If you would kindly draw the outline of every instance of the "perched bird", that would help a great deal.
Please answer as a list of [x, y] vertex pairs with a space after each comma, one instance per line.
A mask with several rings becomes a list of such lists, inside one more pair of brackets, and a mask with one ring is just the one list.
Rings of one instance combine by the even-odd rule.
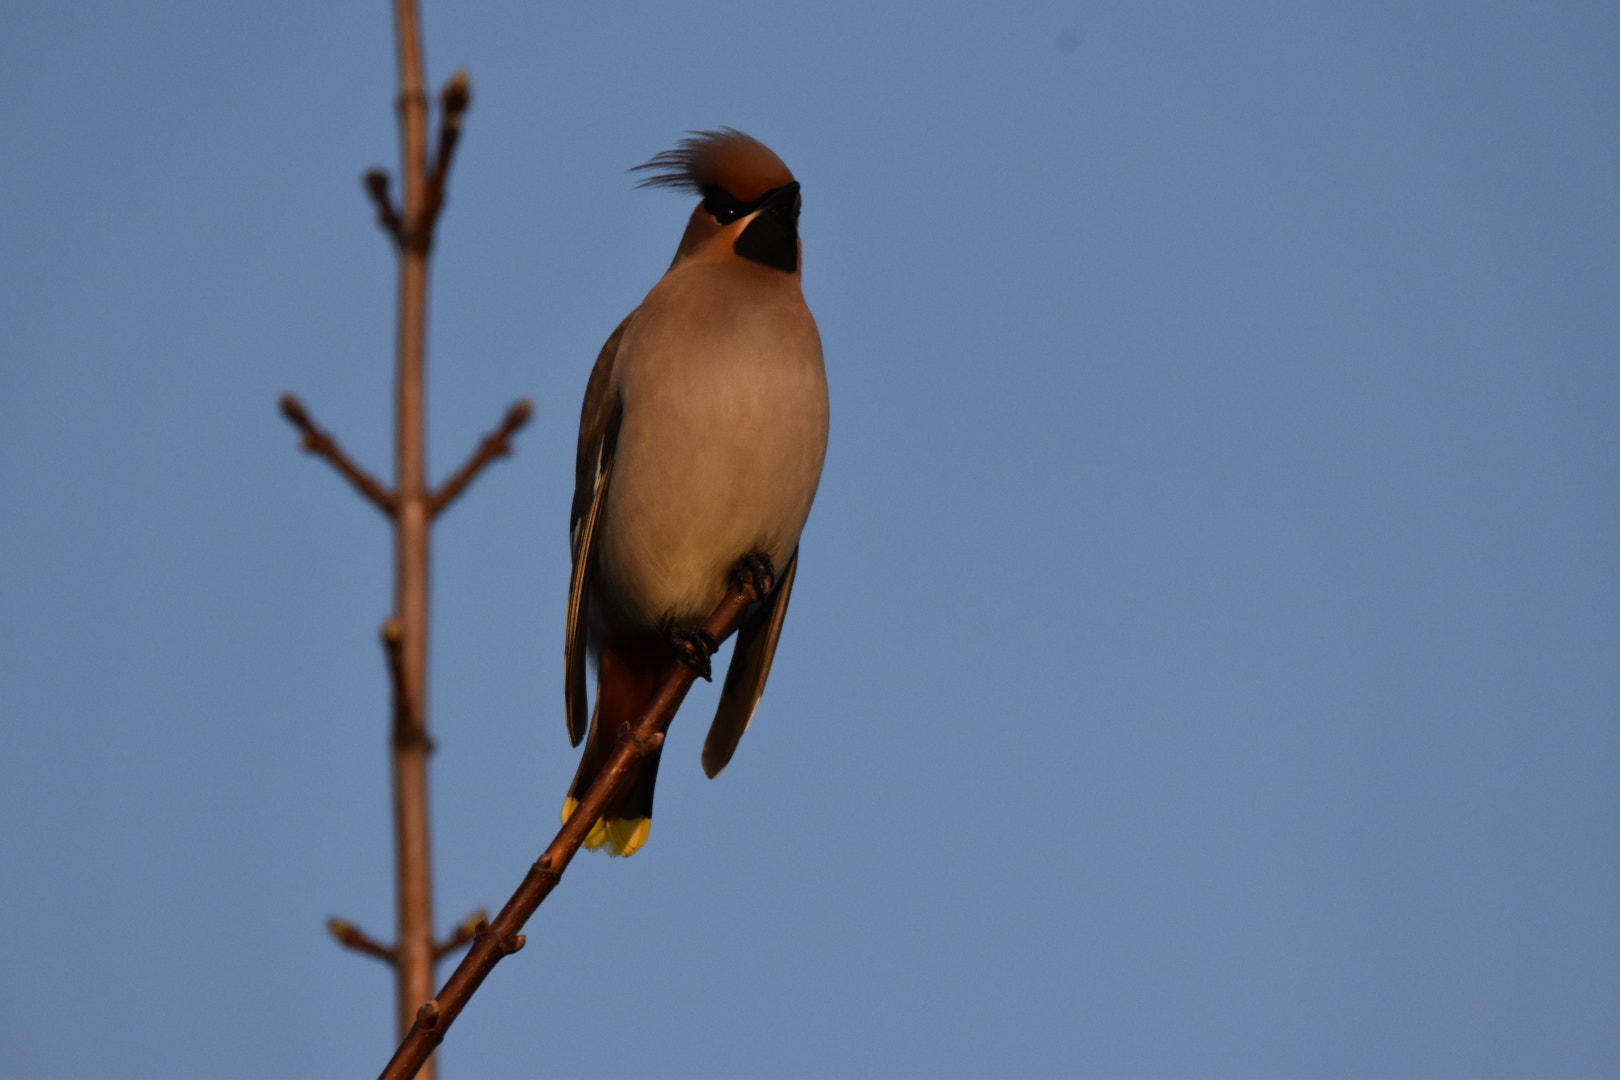
[[[828, 432], [828, 395], [819, 333], [801, 292], [800, 185], [776, 154], [752, 137], [729, 128], [695, 133], [635, 170], [649, 173], [638, 186], [685, 190], [701, 195], [667, 273], [607, 340], [590, 375], [582, 408], [570, 533], [573, 567], [568, 604], [565, 699], [570, 738], [576, 746], [586, 731], [586, 653], [596, 659], [598, 683], [586, 747], [562, 812], [566, 822], [611, 754], [621, 725], [637, 720], [670, 663], [682, 658], [708, 676], [703, 626], [741, 566], [769, 591], [744, 618], [702, 756], [704, 771], [713, 778], [727, 765], [763, 694], [794, 581], [799, 540], [819, 483]], [[643, 758], [627, 796], [594, 824], [586, 845], [628, 857], [647, 841], [660, 749]]]

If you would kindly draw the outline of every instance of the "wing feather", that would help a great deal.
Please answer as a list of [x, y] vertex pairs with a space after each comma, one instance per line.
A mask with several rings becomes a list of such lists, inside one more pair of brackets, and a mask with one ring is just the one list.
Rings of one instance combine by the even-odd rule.
[[703, 749], [702, 762], [705, 773], [711, 778], [717, 776], [728, 764], [741, 738], [748, 728], [763, 694], [786, 613], [796, 572], [798, 551], [796, 547], [779, 581], [766, 601], [750, 614], [740, 627], [717, 710]]
[[565, 666], [565, 715], [571, 744], [577, 746], [585, 735], [589, 718], [586, 685], [588, 643], [589, 595], [595, 541], [608, 489], [621, 411], [612, 371], [619, 345], [632, 314], [619, 325], [600, 351], [588, 383], [582, 411], [576, 466], [576, 483], [571, 512], [570, 545], [572, 564], [566, 623]]

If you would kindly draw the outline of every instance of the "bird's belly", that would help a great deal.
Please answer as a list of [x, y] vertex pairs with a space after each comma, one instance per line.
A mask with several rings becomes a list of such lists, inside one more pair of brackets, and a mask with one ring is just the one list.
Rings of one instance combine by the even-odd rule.
[[826, 387], [818, 365], [771, 367], [749, 357], [745, 363], [692, 365], [685, 378], [667, 381], [657, 400], [626, 401], [598, 544], [596, 594], [603, 603], [593, 622], [623, 630], [649, 631], [665, 620], [701, 622], [721, 599], [736, 561], [753, 552], [766, 553], [780, 572], [799, 541], [819, 480], [826, 440]]

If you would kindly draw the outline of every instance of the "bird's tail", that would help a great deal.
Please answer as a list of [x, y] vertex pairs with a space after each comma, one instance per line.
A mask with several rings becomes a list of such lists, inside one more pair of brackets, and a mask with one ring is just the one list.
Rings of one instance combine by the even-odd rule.
[[[654, 649], [614, 649], [604, 645], [600, 648], [597, 697], [583, 756], [562, 810], [562, 820], [567, 823], [613, 752], [621, 726], [635, 723], [655, 695], [667, 656]], [[627, 794], [596, 821], [584, 842], [592, 850], [606, 848], [611, 855], [628, 857], [640, 849], [649, 836], [655, 783], [662, 748], [650, 752], [635, 768]]]

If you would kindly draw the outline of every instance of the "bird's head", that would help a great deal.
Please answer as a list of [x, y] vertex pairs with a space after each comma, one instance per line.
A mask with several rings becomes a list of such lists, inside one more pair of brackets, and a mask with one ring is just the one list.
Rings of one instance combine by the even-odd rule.
[[699, 193], [703, 200], [695, 207], [672, 266], [697, 256], [739, 257], [788, 274], [798, 274], [801, 259], [797, 225], [801, 202], [798, 183], [781, 159], [761, 142], [735, 129], [723, 128], [717, 131], [692, 132], [676, 146], [631, 171], [649, 171], [638, 187], [665, 187]]

